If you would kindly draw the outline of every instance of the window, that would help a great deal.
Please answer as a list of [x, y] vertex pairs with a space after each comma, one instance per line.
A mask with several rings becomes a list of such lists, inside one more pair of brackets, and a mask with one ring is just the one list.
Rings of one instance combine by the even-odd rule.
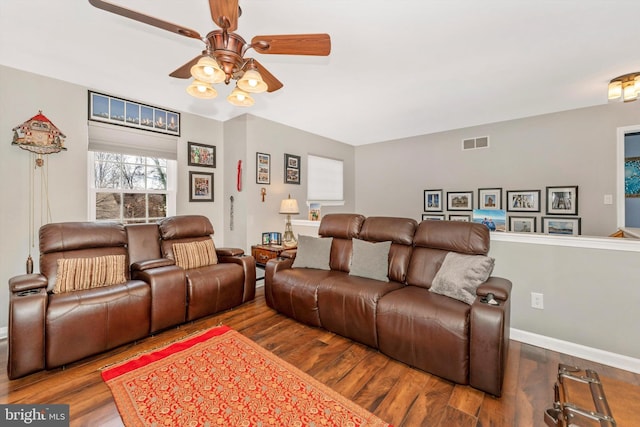
[[175, 174], [175, 161], [154, 157], [137, 156], [119, 153], [101, 152], [90, 152], [91, 163], [92, 183], [90, 195], [91, 204], [90, 213], [92, 219], [99, 220], [111, 220], [127, 223], [154, 222], [175, 212], [175, 192], [170, 190], [176, 186], [171, 185], [171, 179]]
[[343, 186], [343, 161], [312, 155], [308, 155], [307, 164], [308, 174], [307, 201], [319, 203], [323, 205], [340, 205], [344, 204]]
[[108, 220], [126, 223], [136, 223], [153, 222], [164, 217], [175, 215], [177, 170], [177, 139], [174, 137], [98, 123], [90, 122], [89, 127], [88, 161], [89, 218], [93, 220]]

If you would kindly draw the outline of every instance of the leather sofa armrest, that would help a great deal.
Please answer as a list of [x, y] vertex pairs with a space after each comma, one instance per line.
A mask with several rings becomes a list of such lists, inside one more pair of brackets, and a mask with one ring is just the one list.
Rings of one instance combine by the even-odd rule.
[[9, 379], [14, 379], [45, 369], [45, 318], [48, 300], [48, 295], [46, 289], [47, 281], [44, 276], [36, 274], [15, 276], [9, 280], [9, 285], [12, 292], [9, 297], [8, 346], [7, 374]]
[[44, 275], [38, 274], [25, 274], [23, 275], [16, 276], [9, 279], [9, 286], [10, 292], [15, 293], [19, 293], [42, 288], [46, 288], [48, 284], [48, 280]]
[[[163, 263], [158, 262], [152, 267], [136, 269], [132, 266], [132, 278], [146, 282], [150, 286], [151, 292], [151, 305], [150, 332], [155, 333], [159, 331], [186, 322], [186, 309], [187, 303], [185, 270], [173, 264], [173, 260], [167, 260], [172, 262], [167, 265], [159, 265]], [[161, 259], [150, 261], [161, 261]]]
[[297, 249], [288, 249], [290, 250], [286, 250], [280, 253], [279, 257], [284, 258], [288, 258], [293, 259], [295, 258], [297, 253]]
[[[291, 268], [294, 258], [280, 257], [268, 260], [265, 267], [265, 283], [264, 287], [265, 289], [264, 293], [266, 302], [269, 307], [274, 308], [273, 296], [272, 293], [274, 276], [276, 272], [287, 269]], [[283, 252], [281, 255], [285, 253]]]
[[491, 276], [487, 281], [479, 286], [476, 290], [476, 295], [482, 297], [486, 297], [489, 293], [493, 294], [495, 299], [501, 301], [505, 301], [509, 298], [512, 287], [512, 283], [508, 280], [500, 277]]
[[[509, 280], [497, 277], [490, 277], [488, 281], [478, 287], [477, 292], [477, 297], [471, 307], [470, 318], [470, 349], [469, 382], [471, 386], [498, 397], [501, 395], [509, 344], [510, 330], [510, 317], [511, 301], [509, 297], [512, 284]], [[481, 298], [489, 293], [493, 293], [498, 305], [489, 304]]]
[[223, 247], [221, 248], [216, 248], [216, 253], [218, 257], [237, 256], [243, 255], [245, 251], [239, 248], [233, 248]]
[[243, 268], [244, 274], [243, 297], [242, 303], [255, 299], [256, 283], [256, 265], [254, 257], [252, 256], [242, 254], [231, 256], [222, 256], [218, 253], [219, 258], [218, 259], [219, 263], [234, 263], [239, 265]]
[[171, 259], [167, 258], [161, 258], [155, 259], [147, 260], [136, 262], [131, 265], [131, 272], [139, 271], [143, 271], [155, 268], [175, 265], [175, 261]]

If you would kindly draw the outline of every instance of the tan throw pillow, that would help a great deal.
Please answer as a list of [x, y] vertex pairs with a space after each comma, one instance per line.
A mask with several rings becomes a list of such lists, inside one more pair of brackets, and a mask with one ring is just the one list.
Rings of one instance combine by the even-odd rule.
[[466, 255], [453, 252], [449, 252], [446, 256], [439, 270], [434, 278], [430, 291], [436, 293], [457, 299], [471, 305], [476, 300], [476, 290], [478, 286], [487, 281], [493, 270], [495, 260], [491, 257], [480, 255]]
[[391, 245], [391, 241], [380, 242], [376, 243], [357, 239], [352, 239], [353, 248], [350, 269], [350, 275], [374, 279], [385, 282], [389, 282], [388, 275], [389, 254]]
[[90, 258], [80, 258], [58, 259], [57, 264], [57, 269], [56, 280], [53, 293], [61, 293], [88, 289], [99, 287], [125, 283], [126, 279], [125, 255], [107, 255]]
[[187, 243], [173, 243], [173, 252], [175, 257], [176, 265], [184, 269], [188, 269], [217, 264], [218, 260], [213, 241], [211, 238], [206, 240]]
[[296, 255], [291, 268], [311, 268], [325, 270], [330, 270], [330, 255], [333, 238], [329, 237], [318, 238], [299, 234], [298, 239]]

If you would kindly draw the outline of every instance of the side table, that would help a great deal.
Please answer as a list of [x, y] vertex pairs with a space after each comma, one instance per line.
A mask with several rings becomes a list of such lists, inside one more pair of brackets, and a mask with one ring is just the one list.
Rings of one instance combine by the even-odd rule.
[[258, 267], [264, 268], [266, 264], [269, 259], [277, 258], [283, 251], [296, 248], [286, 248], [281, 245], [273, 245], [255, 245], [251, 247], [251, 253], [255, 260]]

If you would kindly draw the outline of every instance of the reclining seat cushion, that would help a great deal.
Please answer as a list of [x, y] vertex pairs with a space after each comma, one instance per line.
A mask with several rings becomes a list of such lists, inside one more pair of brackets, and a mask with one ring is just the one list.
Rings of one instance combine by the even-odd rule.
[[378, 342], [376, 326], [376, 318], [379, 300], [385, 295], [404, 286], [400, 283], [393, 281], [385, 282], [373, 279], [350, 275], [343, 272], [334, 272], [337, 273], [321, 280], [317, 287], [318, 310], [321, 324], [323, 328], [374, 348], [378, 348]]
[[149, 285], [142, 281], [132, 280], [123, 284], [50, 295], [45, 327], [46, 365], [47, 369], [63, 365], [147, 336], [150, 330], [151, 291]]
[[408, 286], [389, 293], [382, 297], [378, 304], [377, 317], [378, 347], [381, 352], [393, 358], [425, 371], [461, 384], [467, 384], [469, 373], [469, 354], [470, 332], [469, 322], [470, 306], [459, 301], [430, 292], [426, 289], [414, 286]]
[[287, 268], [277, 272], [274, 276], [271, 285], [271, 300], [272, 308], [302, 323], [316, 327], [321, 327], [320, 317], [318, 311], [318, 294], [317, 292], [318, 284], [331, 277], [344, 275], [346, 273], [328, 270]]

